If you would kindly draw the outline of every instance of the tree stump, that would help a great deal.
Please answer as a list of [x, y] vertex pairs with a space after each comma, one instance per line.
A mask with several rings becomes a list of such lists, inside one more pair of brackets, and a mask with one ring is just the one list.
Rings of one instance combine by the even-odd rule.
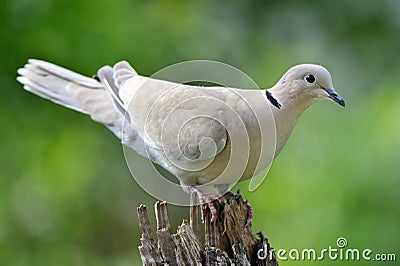
[[239, 190], [236, 194], [230, 193], [224, 196], [225, 201], [223, 204], [216, 199], [213, 203], [218, 213], [218, 217], [215, 222], [211, 222], [211, 214], [208, 207], [204, 224], [204, 244], [202, 244], [201, 237], [200, 206], [197, 205], [197, 194], [191, 193], [190, 222], [183, 220], [182, 225], [178, 227], [177, 232], [173, 234], [170, 227], [166, 202], [156, 202], [155, 207], [157, 226], [156, 234], [158, 241], [157, 246], [151, 229], [149, 219], [147, 213], [146, 206], [142, 205], [137, 209], [140, 226], [142, 231], [141, 244], [139, 248], [143, 265], [244, 265], [255, 265], [278, 266], [274, 250], [270, 245], [267, 240], [260, 231], [257, 235], [253, 234], [251, 224], [247, 224], [248, 212], [248, 203], [241, 197]]

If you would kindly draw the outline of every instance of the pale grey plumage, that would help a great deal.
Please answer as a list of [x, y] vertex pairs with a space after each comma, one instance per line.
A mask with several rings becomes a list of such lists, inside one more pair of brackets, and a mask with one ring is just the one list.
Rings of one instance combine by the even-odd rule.
[[[269, 101], [264, 90], [246, 90], [218, 87], [201, 87], [185, 85], [139, 76], [132, 67], [125, 61], [117, 63], [114, 67], [105, 66], [98, 71], [99, 80], [88, 78], [47, 62], [31, 59], [25, 67], [18, 70], [18, 79], [28, 91], [67, 107], [90, 115], [93, 120], [105, 124], [125, 144], [144, 156], [148, 157], [178, 177], [182, 185], [189, 186], [211, 182], [221, 175], [233, 155], [236, 155], [235, 164], [239, 165], [226, 176], [215, 181], [216, 186], [233, 183], [232, 174], [236, 173], [238, 179], [250, 178], [269, 164], [273, 158], [277, 156], [283, 147], [299, 116], [309, 105], [318, 100], [329, 98], [344, 106], [344, 100], [333, 91], [331, 76], [325, 68], [317, 65], [298, 65], [289, 70], [274, 87], [269, 90], [281, 105], [280, 110]], [[234, 139], [239, 145], [249, 146], [248, 152], [241, 155], [233, 150], [232, 143]], [[309, 83], [304, 77], [310, 73], [316, 81]], [[245, 166], [241, 165], [242, 161], [248, 162]]]

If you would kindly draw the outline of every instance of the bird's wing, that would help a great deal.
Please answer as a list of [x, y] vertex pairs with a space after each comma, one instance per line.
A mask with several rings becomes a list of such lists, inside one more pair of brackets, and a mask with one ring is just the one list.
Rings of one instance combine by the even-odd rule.
[[[211, 159], [225, 148], [228, 139], [228, 135], [222, 121], [223, 111], [221, 95], [224, 93], [219, 90], [181, 84], [139, 76], [135, 76], [126, 82], [120, 91], [120, 97], [125, 104], [131, 119], [131, 125], [154, 151], [154, 157], [161, 157], [178, 162], [191, 163]], [[220, 102], [218, 104], [210, 104], [210, 101]]]
[[148, 157], [148, 153], [146, 151], [144, 141], [132, 125], [132, 119], [127, 109], [128, 105], [120, 96], [121, 90], [128, 80], [134, 79], [139, 76], [134, 69], [125, 61], [121, 61], [112, 66], [105, 66], [99, 69], [97, 74], [100, 81], [103, 85], [109, 95], [110, 95], [115, 108], [122, 117], [119, 130], [119, 136], [123, 144], [131, 148], [144, 157]]
[[[219, 122], [209, 117], [204, 117], [204, 106], [198, 104], [192, 97], [205, 96], [199, 87], [183, 85], [171, 82], [144, 77], [137, 74], [127, 62], [123, 61], [112, 66], [105, 66], [98, 70], [98, 77], [111, 97], [117, 110], [125, 117], [125, 125], [123, 130], [125, 134], [121, 134], [122, 142], [144, 156], [155, 158], [165, 156], [172, 160], [185, 161], [191, 163], [212, 158], [224, 148], [227, 140], [226, 130]], [[145, 141], [148, 148], [147, 152], [142, 141], [138, 144], [138, 139]], [[164, 151], [161, 156], [160, 150]]]
[[115, 106], [121, 114], [123, 114], [128, 121], [130, 121], [130, 118], [126, 110], [124, 102], [121, 99], [119, 93], [122, 86], [127, 80], [137, 75], [136, 71], [125, 61], [121, 61], [116, 64], [112, 67], [108, 66], [101, 67], [98, 71], [98, 76], [100, 80], [104, 85], [105, 88], [112, 98]]

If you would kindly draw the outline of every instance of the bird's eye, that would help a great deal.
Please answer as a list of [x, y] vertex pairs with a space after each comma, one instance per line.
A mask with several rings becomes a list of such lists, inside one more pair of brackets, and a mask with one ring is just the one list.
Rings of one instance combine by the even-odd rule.
[[311, 84], [315, 82], [315, 79], [314, 75], [309, 73], [310, 74], [307, 74], [304, 78], [304, 79], [307, 83]]

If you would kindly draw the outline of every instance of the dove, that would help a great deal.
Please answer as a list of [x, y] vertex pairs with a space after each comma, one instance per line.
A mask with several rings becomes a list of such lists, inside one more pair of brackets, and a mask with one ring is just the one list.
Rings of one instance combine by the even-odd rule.
[[[210, 203], [211, 199], [226, 192], [237, 182], [251, 178], [270, 165], [273, 159], [281, 152], [301, 114], [313, 103], [322, 100], [328, 99], [344, 107], [346, 102], [334, 89], [331, 74], [323, 66], [311, 64], [300, 64], [289, 69], [274, 86], [268, 89], [244, 89], [213, 86], [207, 87], [181, 84], [139, 75], [126, 61], [117, 62], [113, 67], [105, 66], [99, 69], [95, 78], [87, 77], [51, 63], [35, 59], [29, 59], [27, 64], [18, 70], [18, 80], [26, 90], [61, 105], [88, 115], [95, 121], [103, 124], [119, 138], [123, 144], [167, 170], [177, 178], [185, 191], [198, 193], [201, 203], [207, 203], [215, 220], [216, 211]], [[215, 187], [217, 193], [211, 197], [199, 190], [205, 186]], [[249, 206], [249, 220], [252, 220], [252, 211]]]

